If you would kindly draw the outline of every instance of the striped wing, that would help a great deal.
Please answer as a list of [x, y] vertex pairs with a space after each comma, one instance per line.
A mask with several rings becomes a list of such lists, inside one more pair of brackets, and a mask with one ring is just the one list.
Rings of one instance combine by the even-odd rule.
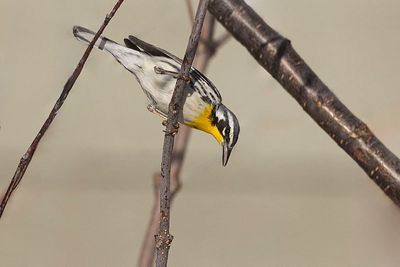
[[[208, 102], [208, 103], [219, 104], [222, 102], [222, 98], [219, 92], [212, 82], [198, 70], [192, 67], [190, 73], [191, 78], [192, 80], [191, 85], [192, 89], [198, 93], [201, 96], [202, 100]], [[175, 64], [168, 64], [172, 67], [178, 72], [180, 71], [182, 60], [169, 52], [150, 44], [143, 41], [131, 35], [126, 39], [124, 39], [125, 44], [127, 47], [155, 57], [159, 57], [162, 62], [162, 58], [171, 59], [167, 61]], [[164, 63], [168, 63], [165, 60]]]

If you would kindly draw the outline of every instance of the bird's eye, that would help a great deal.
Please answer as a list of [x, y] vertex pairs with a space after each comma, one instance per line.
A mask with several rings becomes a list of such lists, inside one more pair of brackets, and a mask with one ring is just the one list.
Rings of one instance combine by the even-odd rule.
[[225, 128], [225, 134], [227, 137], [230, 133], [230, 128]]

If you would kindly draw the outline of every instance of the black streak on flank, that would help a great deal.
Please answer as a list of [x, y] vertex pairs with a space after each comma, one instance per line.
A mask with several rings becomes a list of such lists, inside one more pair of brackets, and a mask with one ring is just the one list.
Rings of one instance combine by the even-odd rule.
[[213, 126], [217, 124], [218, 120], [216, 116], [216, 110], [218, 106], [214, 106], [211, 113], [209, 118], [211, 121], [211, 123]]

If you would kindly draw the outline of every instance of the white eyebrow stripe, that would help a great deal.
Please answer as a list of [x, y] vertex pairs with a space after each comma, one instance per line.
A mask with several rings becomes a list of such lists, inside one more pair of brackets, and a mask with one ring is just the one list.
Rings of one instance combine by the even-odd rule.
[[219, 108], [216, 113], [216, 118], [217, 116], [218, 121], [225, 120], [225, 117], [223, 111], [222, 112]]

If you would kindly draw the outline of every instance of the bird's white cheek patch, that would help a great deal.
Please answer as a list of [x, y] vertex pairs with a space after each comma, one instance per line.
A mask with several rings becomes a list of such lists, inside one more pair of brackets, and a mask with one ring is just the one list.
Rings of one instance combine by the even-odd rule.
[[[234, 123], [234, 121], [232, 115], [233, 114], [227, 113], [228, 115], [229, 127], [233, 127]], [[233, 141], [234, 130], [235, 129], [231, 128], [229, 134], [229, 144], [231, 145]]]

